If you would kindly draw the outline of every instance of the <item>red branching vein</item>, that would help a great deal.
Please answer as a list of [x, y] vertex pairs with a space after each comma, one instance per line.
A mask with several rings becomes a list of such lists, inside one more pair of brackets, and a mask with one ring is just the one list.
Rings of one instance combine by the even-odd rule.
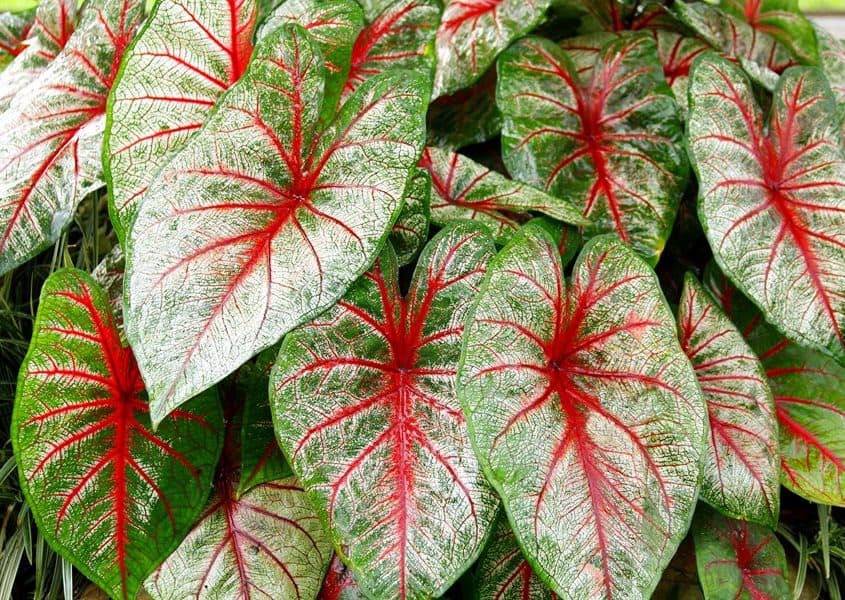
[[741, 572], [742, 582], [742, 587], [738, 592], [737, 597], [743, 596], [742, 591], [746, 591], [752, 600], [767, 600], [771, 597], [759, 587], [760, 579], [769, 576], [783, 576], [782, 571], [778, 569], [761, 567], [758, 562], [758, 555], [767, 545], [773, 542], [773, 537], [769, 536], [765, 538], [756, 545], [751, 545], [747, 522], [743, 521], [738, 521], [735, 527], [726, 532], [721, 533], [721, 537], [729, 542], [735, 554], [735, 558], [711, 561], [710, 565], [729, 564], [734, 566]]

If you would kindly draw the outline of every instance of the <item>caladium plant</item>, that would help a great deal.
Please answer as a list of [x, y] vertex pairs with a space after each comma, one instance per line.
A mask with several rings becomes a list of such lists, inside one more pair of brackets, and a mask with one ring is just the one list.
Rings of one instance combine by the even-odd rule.
[[[681, 575], [704, 598], [787, 598], [815, 576], [822, 596], [842, 589], [845, 561], [833, 546], [845, 523], [827, 505], [845, 505], [845, 45], [804, 18], [791, 0], [43, 0], [31, 10], [0, 15], [0, 355], [19, 370], [11, 434], [23, 494], [46, 542], [111, 598], [361, 600], [427, 599], [526, 600], [686, 597], [674, 587]], [[45, 562], [33, 542], [35, 572]]]

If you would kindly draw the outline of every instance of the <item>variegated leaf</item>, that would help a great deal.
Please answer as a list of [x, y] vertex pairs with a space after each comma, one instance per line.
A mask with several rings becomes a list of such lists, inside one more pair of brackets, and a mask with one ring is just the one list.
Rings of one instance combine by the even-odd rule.
[[447, 0], [436, 38], [437, 67], [433, 98], [451, 94], [476, 82], [494, 62], [498, 54], [510, 45], [512, 41], [532, 30], [541, 20], [552, 0]]
[[519, 216], [513, 213], [541, 212], [567, 223], [581, 225], [589, 223], [574, 206], [527, 185], [516, 182], [459, 154], [435, 147], [429, 147], [424, 150], [420, 165], [430, 172], [432, 180], [431, 218], [433, 223], [441, 226], [456, 220], [467, 219], [477, 220], [490, 228], [499, 243], [505, 243], [519, 226]]
[[[42, 0], [35, 12], [35, 20], [28, 30], [28, 35], [22, 49], [16, 54], [14, 59], [0, 74], [0, 112], [5, 111], [9, 106], [14, 96], [38, 77], [64, 47], [74, 31], [77, 8], [77, 0]], [[94, 9], [88, 5], [85, 11], [89, 13]]]
[[683, 150], [680, 111], [664, 78], [654, 41], [646, 34], [632, 34], [607, 42], [588, 78], [582, 78], [566, 53], [548, 40], [533, 37], [516, 43], [500, 59], [497, 101], [504, 118], [502, 141], [504, 161], [514, 178], [536, 186], [579, 207], [594, 224], [584, 229], [588, 236], [611, 231], [655, 264], [669, 235], [687, 179], [687, 162]]
[[0, 274], [30, 259], [56, 240], [72, 217], [78, 202], [92, 189], [100, 186], [102, 133], [104, 125], [107, 96], [123, 53], [143, 12], [143, 0], [104, 0], [101, 8], [89, 6], [90, 16], [73, 35], [62, 52], [41, 75], [14, 99], [8, 110], [0, 115], [0, 131], [4, 131], [4, 142], [0, 147]]
[[458, 380], [459, 395], [478, 457], [501, 498], [520, 544], [538, 575], [559, 595], [577, 598], [648, 597], [687, 529], [698, 493], [698, 477], [705, 439], [705, 409], [694, 371], [675, 338], [675, 323], [653, 272], [631, 249], [609, 236], [596, 237], [586, 245], [574, 267], [571, 285], [565, 283], [556, 241], [538, 226], [526, 225], [490, 264], [487, 279], [468, 323]]
[[756, 31], [746, 23], [725, 13], [717, 7], [701, 1], [689, 3], [681, 2], [673, 3], [672, 12], [683, 23], [714, 48], [737, 60], [754, 81], [771, 91], [777, 83], [778, 75], [794, 63], [788, 50], [765, 33]]
[[785, 599], [792, 597], [785, 578], [787, 571], [786, 555], [783, 548], [772, 530], [760, 525], [730, 519], [702, 506], [697, 512], [693, 527], [696, 559], [700, 584], [707, 600], [717, 600], [728, 598], [743, 600]]
[[487, 141], [494, 138], [501, 132], [501, 116], [495, 102], [496, 74], [495, 67], [491, 67], [485, 75], [473, 86], [459, 91], [449, 96], [442, 96], [432, 103], [428, 113], [428, 145], [453, 149]]
[[404, 197], [402, 210], [390, 233], [389, 240], [395, 251], [399, 265], [403, 266], [412, 262], [417, 256], [425, 244], [428, 237], [430, 217], [431, 183], [431, 176], [425, 169], [419, 168], [408, 184]]
[[724, 59], [711, 55], [700, 58], [693, 70], [690, 89], [689, 146], [699, 179], [699, 215], [717, 262], [729, 277], [762, 309], [767, 319], [794, 340], [827, 353], [845, 363], [845, 227], [845, 161], [842, 156], [842, 140], [835, 114], [837, 108], [828, 84], [816, 69], [794, 68], [783, 74], [776, 90], [768, 127], [764, 129], [762, 113], [755, 101], [749, 82], [738, 68]]
[[554, 600], [558, 598], [535, 574], [530, 564], [525, 558], [506, 518], [502, 515], [498, 520], [492, 536], [474, 568], [471, 585], [471, 597], [475, 600]]
[[710, 295], [694, 277], [688, 274], [685, 280], [678, 311], [678, 329], [681, 345], [694, 367], [708, 410], [710, 429], [709, 441], [702, 468], [701, 497], [721, 512], [730, 516], [771, 526], [777, 526], [779, 511], [779, 460], [777, 423], [772, 395], [763, 367], [740, 333]]
[[54, 273], [44, 285], [30, 349], [22, 367], [16, 399], [12, 436], [23, 488], [42, 534], [49, 543], [113, 598], [133, 599], [144, 579], [177, 545], [204, 506], [220, 449], [221, 415], [215, 392], [204, 393], [152, 430], [141, 377], [130, 349], [123, 346], [109, 310], [108, 297], [87, 274], [72, 269]]
[[336, 554], [331, 563], [318, 599], [321, 600], [365, 600], [366, 598], [360, 587], [355, 580], [352, 572]]
[[662, 30], [654, 31], [659, 56], [663, 67], [664, 77], [671, 88], [678, 104], [684, 114], [688, 112], [688, 96], [689, 74], [694, 59], [709, 49], [708, 45], [694, 38], [683, 36], [679, 34]]
[[845, 368], [823, 354], [791, 343], [766, 322], [760, 312], [711, 264], [706, 273], [706, 283], [725, 311], [737, 325], [763, 364], [773, 393], [780, 433], [781, 469], [781, 483], [793, 492], [817, 503], [845, 506]]
[[250, 0], [159, 0], [132, 46], [117, 78], [110, 99], [104, 151], [106, 176], [109, 185], [111, 222], [123, 242], [144, 194], [158, 172], [202, 125], [219, 97], [238, 80], [246, 68], [252, 52], [252, 38], [256, 17], [256, 4]]
[[326, 70], [326, 79], [323, 95], [323, 104], [320, 115], [323, 121], [330, 121], [335, 114], [349, 74], [353, 45], [363, 26], [363, 16], [359, 7], [354, 0], [286, 0], [268, 19], [259, 32], [259, 39], [266, 37], [286, 23], [294, 23], [304, 27], [321, 52]]
[[155, 423], [182, 402], [226, 376], [255, 354], [277, 342], [290, 329], [332, 305], [371, 263], [397, 214], [409, 175], [422, 149], [428, 81], [422, 76], [408, 73], [379, 75], [360, 87], [326, 129], [316, 132], [324, 82], [322, 60], [307, 33], [296, 25], [286, 25], [260, 42], [247, 73], [223, 96], [213, 116], [165, 168], [146, 196], [130, 235], [127, 262], [127, 331], [151, 392], [153, 419]]
[[803, 64], [815, 64], [818, 59], [818, 50], [814, 28], [810, 21], [801, 13], [798, 0], [720, 0], [720, 4], [726, 12], [744, 20], [757, 32], [771, 36], [789, 49]]
[[399, 291], [396, 260], [389, 246], [375, 267], [362, 277], [338, 304], [314, 322], [285, 336], [272, 380], [275, 391], [272, 405], [279, 441], [334, 538], [337, 551], [343, 555], [365, 592], [373, 598], [429, 598], [441, 595], [479, 554], [497, 513], [498, 501], [484, 478], [471, 447], [454, 388], [465, 317], [495, 248], [482, 227], [464, 222], [441, 231], [423, 251], [407, 297]]
[[343, 92], [343, 97], [347, 98], [361, 83], [374, 75], [390, 69], [398, 69], [430, 73], [434, 68], [433, 40], [439, 23], [441, 9], [438, 0], [397, 0], [391, 4], [360, 33], [352, 49], [350, 70]]
[[35, 18], [34, 10], [19, 12], [0, 12], [0, 72], [4, 69], [6, 65], [25, 50], [27, 40]]

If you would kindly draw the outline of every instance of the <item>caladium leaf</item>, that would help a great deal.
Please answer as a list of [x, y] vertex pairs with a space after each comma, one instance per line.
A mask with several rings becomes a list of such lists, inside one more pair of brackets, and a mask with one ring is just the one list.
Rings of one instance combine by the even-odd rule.
[[[5, 111], [9, 106], [15, 94], [37, 78], [64, 47], [74, 31], [74, 27], [77, 11], [77, 0], [42, 0], [35, 12], [35, 19], [30, 28], [22, 50], [16, 54], [14, 59], [0, 75], [0, 112]], [[94, 8], [89, 6], [86, 11], [90, 13]]]
[[437, 69], [434, 86], [434, 97], [451, 94], [472, 84], [481, 77], [494, 62], [498, 54], [510, 45], [512, 41], [532, 30], [542, 19], [552, 0], [447, 0], [436, 38]]
[[126, 342], [124, 327], [123, 308], [123, 286], [125, 271], [125, 258], [121, 249], [118, 244], [104, 257], [91, 273], [92, 277], [104, 292], [108, 300], [113, 322], [118, 331], [122, 343]]
[[819, 65], [827, 78], [838, 103], [840, 124], [845, 118], [845, 42], [836, 38], [820, 26], [815, 28], [818, 43], [819, 55]]
[[458, 382], [459, 395], [479, 460], [501, 497], [519, 542], [537, 574], [563, 597], [648, 597], [687, 530], [698, 492], [699, 465], [705, 440], [705, 409], [694, 371], [675, 338], [675, 323], [652, 270], [633, 251], [610, 236], [599, 236], [588, 242], [575, 264], [571, 284], [565, 283], [556, 242], [542, 227], [527, 224], [494, 260], [467, 326]]
[[678, 19], [714, 48], [737, 60], [753, 80], [770, 91], [775, 87], [780, 73], [793, 64], [789, 51], [766, 33], [756, 31], [746, 23], [705, 2], [674, 2], [671, 11]]
[[248, 0], [159, 0], [130, 50], [117, 78], [110, 98], [104, 151], [106, 175], [109, 185], [111, 218], [119, 238], [124, 241], [143, 195], [159, 171], [201, 126], [219, 97], [238, 80], [246, 68], [252, 52], [252, 39], [256, 16], [256, 3]]
[[664, 77], [671, 88], [678, 104], [685, 115], [688, 108], [687, 101], [690, 70], [694, 60], [701, 54], [709, 49], [708, 45], [695, 38], [687, 37], [669, 31], [659, 30], [654, 32], [659, 57], [663, 66]]
[[771, 598], [790, 598], [790, 590], [785, 579], [787, 568], [785, 552], [773, 531], [763, 526], [727, 518], [702, 505], [697, 512], [693, 527], [696, 560], [700, 583], [706, 599], [730, 598], [753, 600]]
[[483, 227], [465, 222], [439, 232], [422, 253], [407, 297], [400, 295], [395, 256], [389, 246], [374, 268], [356, 283], [340, 303], [316, 321], [285, 336], [272, 378], [274, 419], [280, 443], [334, 537], [336, 548], [345, 558], [363, 589], [374, 598], [427, 598], [440, 596], [478, 555], [496, 516], [498, 502], [475, 459], [454, 389], [464, 321], [495, 247]]
[[571, 285], [564, 282], [556, 241], [542, 228], [529, 223], [494, 260], [467, 327], [458, 384], [459, 396], [467, 417], [474, 446], [487, 475], [501, 497], [520, 544], [538, 574], [558, 593], [568, 597], [648, 596], [687, 529], [698, 491], [698, 476], [705, 431], [704, 406], [694, 372], [675, 338], [674, 323], [653, 272], [631, 249], [606, 235], [590, 240], [575, 263]]
[[428, 145], [454, 149], [486, 141], [496, 137], [501, 132], [501, 116], [495, 102], [496, 77], [495, 68], [491, 68], [480, 80], [470, 88], [461, 90], [449, 96], [442, 96], [432, 103], [428, 113]]
[[260, 354], [255, 361], [245, 364], [236, 374], [237, 385], [241, 388], [243, 399], [242, 431], [241, 436], [241, 471], [237, 491], [239, 497], [257, 485], [290, 477], [292, 472], [280, 449], [276, 440], [269, 403], [269, 376], [276, 353], [276, 348], [269, 348]]
[[344, 98], [348, 97], [361, 83], [374, 75], [394, 68], [422, 72], [431, 72], [434, 68], [433, 40], [438, 26], [441, 11], [438, 0], [398, 0], [390, 5], [360, 33], [352, 49], [350, 70], [343, 92]]
[[26, 11], [24, 12], [6, 12], [0, 13], [0, 71], [12, 60], [22, 52], [26, 47], [25, 43], [33, 23], [35, 16], [34, 11]]
[[390, 233], [389, 240], [395, 251], [399, 265], [404, 266], [413, 261], [422, 249], [428, 237], [430, 217], [431, 177], [427, 170], [419, 168], [408, 184], [404, 197], [402, 210]]
[[[303, 29], [287, 24], [260, 42], [246, 75], [221, 98], [213, 116], [165, 168], [146, 196], [131, 231], [127, 261], [127, 332], [149, 388], [154, 423], [201, 390], [222, 379], [255, 354], [277, 342], [284, 333], [333, 304], [371, 263], [398, 212], [408, 178], [422, 150], [428, 80], [414, 73], [390, 73], [374, 77], [359, 88], [325, 130], [315, 131], [322, 99], [324, 69], [317, 50]], [[170, 332], [163, 341], [160, 331]]]
[[326, 81], [324, 86], [321, 118], [325, 121], [331, 120], [337, 110], [337, 105], [347, 81], [352, 54], [352, 46], [363, 26], [364, 19], [360, 8], [354, 0], [287, 0], [270, 17], [259, 32], [259, 39], [266, 37], [286, 23], [294, 23], [304, 27], [321, 52], [326, 70]]
[[665, 81], [654, 41], [648, 34], [631, 34], [605, 44], [589, 78], [581, 78], [567, 54], [550, 41], [538, 38], [525, 39], [515, 44], [500, 57], [497, 101], [504, 118], [502, 137], [503, 156], [509, 172], [516, 178], [536, 186], [581, 208], [594, 224], [584, 229], [588, 236], [612, 231], [653, 263], [657, 261], [670, 232], [687, 178], [679, 107]]
[[756, 31], [771, 36], [786, 47], [804, 64], [815, 64], [818, 59], [818, 52], [815, 31], [810, 21], [800, 12], [798, 0], [721, 0], [720, 5], [726, 12], [742, 19]]
[[420, 165], [430, 172], [432, 181], [431, 219], [434, 224], [443, 225], [456, 220], [474, 219], [488, 226], [499, 242], [504, 243], [520, 225], [514, 213], [538, 211], [570, 224], [584, 225], [589, 223], [574, 206], [530, 186], [509, 180], [504, 176], [473, 161], [465, 156], [435, 147], [429, 147], [424, 150]]
[[320, 593], [318, 597], [319, 600], [365, 600], [366, 598], [360, 587], [355, 580], [351, 568], [350, 570], [336, 554], [331, 563]]
[[49, 543], [113, 598], [134, 599], [142, 581], [180, 541], [205, 504], [221, 444], [221, 414], [214, 392], [202, 394], [152, 431], [141, 378], [130, 349], [122, 345], [109, 311], [108, 298], [87, 273], [67, 269], [51, 276], [44, 285], [31, 346], [21, 370], [14, 411], [12, 436], [24, 491], [42, 534]]
[[781, 483], [792, 491], [814, 502], [845, 506], [845, 368], [823, 354], [791, 343], [766, 322], [758, 310], [711, 264], [706, 272], [706, 284], [728, 314], [737, 325], [763, 363], [774, 397], [780, 432]]
[[755, 102], [749, 82], [737, 67], [716, 55], [701, 56], [694, 67], [690, 85], [689, 148], [699, 177], [699, 216], [716, 259], [723, 271], [762, 309], [767, 319], [791, 338], [806, 346], [817, 348], [845, 363], [845, 229], [841, 226], [845, 212], [845, 167], [838, 124], [831, 116], [837, 109], [830, 89], [821, 72], [807, 68], [792, 68], [782, 76], [776, 89], [768, 128], [764, 130], [762, 113]]
[[476, 600], [554, 600], [558, 598], [536, 575], [518, 545], [516, 539], [506, 518], [501, 517], [498, 521], [490, 540], [475, 566], [472, 581], [472, 597]]
[[702, 468], [701, 497], [724, 514], [772, 526], [777, 526], [779, 510], [779, 459], [777, 425], [772, 395], [762, 366], [739, 332], [700, 283], [689, 273], [685, 279], [678, 311], [678, 329], [681, 345], [693, 365], [707, 405], [710, 427], [710, 437]]
[[0, 131], [4, 131], [4, 142], [0, 148], [0, 273], [4, 273], [32, 257], [55, 241], [71, 218], [78, 202], [91, 189], [98, 186], [101, 172], [101, 150], [106, 100], [117, 66], [143, 12], [143, 0], [105, 0], [101, 8], [89, 7], [93, 14], [74, 34], [65, 48], [36, 81], [29, 85], [0, 117]]

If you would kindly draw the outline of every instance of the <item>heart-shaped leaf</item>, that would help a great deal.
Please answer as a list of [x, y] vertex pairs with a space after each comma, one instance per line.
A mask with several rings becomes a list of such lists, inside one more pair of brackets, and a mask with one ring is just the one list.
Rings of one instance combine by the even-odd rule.
[[204, 128], [175, 156], [148, 191], [131, 232], [127, 262], [127, 331], [151, 394], [154, 423], [198, 392], [221, 380], [255, 354], [277, 342], [284, 333], [333, 304], [371, 263], [397, 214], [408, 178], [422, 150], [428, 81], [415, 73], [391, 73], [374, 77], [359, 88], [325, 130], [316, 130], [322, 98], [324, 69], [318, 51], [302, 28], [287, 24], [260, 42], [248, 71], [222, 98]]
[[116, 80], [110, 100], [104, 152], [106, 176], [109, 185], [112, 222], [119, 237], [123, 242], [143, 196], [157, 173], [201, 126], [219, 97], [241, 77], [250, 59], [256, 15], [256, 2], [245, 0], [159, 0], [133, 44]]
[[781, 78], [776, 89], [768, 127], [764, 129], [762, 113], [756, 103], [749, 83], [738, 67], [715, 55], [704, 55], [694, 65], [690, 88], [689, 146], [699, 179], [699, 216], [716, 259], [723, 271], [762, 309], [768, 320], [797, 342], [826, 352], [845, 363], [845, 227], [845, 164], [838, 122], [830, 117], [836, 113], [835, 101], [822, 73], [810, 68], [790, 68]]
[[685, 280], [678, 311], [678, 328], [681, 345], [694, 367], [708, 409], [710, 432], [708, 448], [703, 462], [701, 495], [704, 500], [726, 515], [773, 526], [777, 525], [779, 510], [779, 457], [776, 419], [772, 396], [763, 367], [740, 333], [710, 295], [694, 277], [688, 275]]
[[302, 489], [293, 477], [258, 485], [240, 497], [235, 496], [233, 487], [214, 497], [201, 518], [177, 549], [146, 582], [145, 587], [154, 600], [180, 600], [186, 598], [286, 598], [308, 600], [316, 598], [322, 582], [322, 576], [331, 555], [331, 547]]
[[773, 393], [780, 432], [781, 470], [781, 483], [792, 491], [814, 502], [845, 506], [845, 368], [823, 354], [791, 343], [766, 322], [760, 313], [727, 279], [713, 264], [706, 270], [706, 285], [739, 328], [763, 363]]
[[441, 9], [437, 0], [398, 0], [391, 4], [369, 25], [360, 33], [352, 49], [351, 63], [348, 77], [343, 92], [343, 97], [347, 98], [361, 83], [374, 75], [393, 68], [421, 72], [431, 72], [434, 66], [433, 39], [438, 26]]
[[500, 57], [497, 101], [504, 118], [502, 137], [503, 155], [508, 170], [515, 178], [538, 187], [579, 207], [594, 224], [585, 229], [588, 236], [613, 231], [651, 262], [656, 262], [668, 237], [687, 178], [687, 162], [683, 150], [680, 111], [664, 79], [654, 40], [647, 34], [634, 34], [610, 40], [602, 49], [591, 73], [583, 78], [565, 52], [548, 40], [533, 37], [516, 43]]
[[764, 32], [756, 31], [746, 23], [705, 2], [675, 2], [672, 7], [673, 14], [683, 23], [714, 48], [739, 61], [743, 68], [755, 82], [771, 91], [777, 83], [778, 74], [794, 63], [789, 51]]
[[436, 38], [437, 70], [434, 87], [434, 97], [451, 94], [474, 83], [481, 77], [494, 62], [498, 54], [510, 45], [512, 41], [532, 30], [542, 19], [552, 0], [447, 0]]
[[258, 36], [261, 40], [283, 25], [293, 23], [304, 27], [321, 52], [326, 69], [323, 93], [323, 104], [320, 115], [323, 121], [331, 120], [337, 109], [337, 105], [346, 84], [350, 66], [353, 45], [363, 26], [363, 16], [360, 8], [354, 0], [288, 0], [277, 8], [262, 26]]
[[501, 116], [495, 102], [496, 77], [495, 68], [491, 68], [476, 84], [469, 88], [461, 90], [450, 96], [442, 96], [432, 103], [428, 113], [428, 141], [430, 145], [452, 149], [483, 142], [496, 137], [501, 132]]
[[[28, 29], [25, 42], [9, 65], [0, 74], [0, 112], [5, 111], [9, 106], [15, 94], [37, 78], [65, 46], [73, 32], [77, 10], [77, 0], [42, 0], [36, 11], [34, 21]], [[90, 13], [92, 9], [88, 7], [85, 11]]]
[[54, 242], [71, 219], [78, 202], [92, 189], [100, 185], [102, 135], [107, 96], [122, 55], [143, 12], [143, 0], [105, 0], [100, 8], [89, 6], [90, 16], [73, 35], [62, 52], [38, 78], [13, 100], [8, 110], [0, 115], [0, 131], [4, 131], [4, 142], [0, 147], [0, 274], [24, 262]]
[[431, 176], [425, 169], [419, 168], [409, 183], [405, 193], [402, 210], [390, 233], [389, 240], [396, 253], [398, 262], [401, 267], [413, 261], [422, 249], [428, 237], [430, 217], [431, 181]]
[[434, 224], [442, 226], [456, 220], [473, 219], [487, 225], [500, 243], [505, 243], [519, 226], [519, 222], [513, 213], [541, 212], [567, 223], [581, 225], [589, 223], [574, 206], [530, 186], [509, 180], [504, 176], [473, 161], [465, 156], [435, 147], [429, 147], [424, 150], [420, 165], [431, 173], [432, 182], [431, 219]]
[[466, 314], [495, 248], [482, 227], [463, 222], [440, 232], [423, 251], [407, 296], [400, 293], [395, 258], [389, 246], [375, 267], [357, 282], [339, 304], [312, 323], [287, 335], [283, 343], [272, 379], [275, 392], [272, 408], [280, 443], [334, 537], [336, 548], [345, 558], [363, 589], [375, 598], [427, 598], [440, 596], [479, 554], [499, 508], [473, 453], [455, 393], [455, 376]]
[[540, 577], [563, 597], [648, 597], [686, 531], [698, 493], [699, 466], [705, 440], [705, 409], [695, 375], [675, 336], [675, 323], [653, 272], [631, 249], [606, 235], [590, 240], [575, 263], [571, 284], [566, 284], [556, 243], [543, 228], [529, 223], [493, 261], [466, 330], [458, 387], [476, 452], [491, 483], [497, 488], [524, 553]]
[[269, 401], [269, 376], [276, 353], [275, 348], [271, 347], [260, 354], [253, 363], [247, 363], [239, 369], [235, 377], [243, 397], [243, 407], [241, 441], [241, 472], [237, 490], [239, 497], [257, 485], [290, 477], [292, 472], [276, 441]]
[[26, 48], [26, 42], [33, 24], [35, 16], [34, 10], [19, 12], [6, 12], [0, 13], [0, 71]]
[[800, 61], [807, 64], [814, 64], [819, 60], [815, 32], [812, 24], [800, 11], [798, 0], [721, 0], [720, 5], [726, 12], [742, 19], [758, 32], [769, 35], [791, 50]]
[[44, 538], [113, 598], [133, 599], [146, 576], [174, 549], [200, 512], [206, 500], [221, 445], [221, 415], [215, 393], [202, 394], [152, 431], [141, 378], [130, 349], [122, 346], [108, 307], [108, 298], [87, 274], [72, 269], [54, 273], [44, 285], [30, 349], [22, 367], [15, 404], [12, 437], [24, 492]]
[[558, 598], [535, 574], [529, 562], [525, 559], [506, 518], [502, 516], [498, 520], [493, 533], [475, 567], [471, 583], [472, 591], [471, 597], [476, 600], [554, 600]]
[[671, 88], [678, 104], [684, 114], [687, 113], [689, 74], [694, 59], [709, 49], [708, 45], [695, 38], [687, 37], [669, 31], [659, 30], [653, 33], [657, 43], [657, 50], [663, 67], [664, 77]]
[[760, 525], [729, 519], [701, 505], [697, 512], [693, 527], [696, 560], [700, 583], [706, 599], [730, 598], [758, 600], [790, 597], [790, 590], [785, 579], [787, 568], [785, 552], [773, 531]]

